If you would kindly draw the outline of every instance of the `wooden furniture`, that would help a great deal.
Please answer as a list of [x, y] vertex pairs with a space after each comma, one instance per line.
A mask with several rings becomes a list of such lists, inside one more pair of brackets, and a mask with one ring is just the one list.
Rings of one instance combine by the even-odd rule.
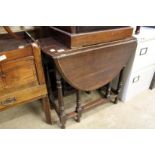
[[[140, 33], [133, 36], [137, 38], [137, 47], [135, 51], [134, 53], [133, 51], [131, 58], [128, 63], [125, 70], [124, 71], [123, 82], [124, 84], [121, 91], [119, 95], [120, 100], [121, 100], [124, 102], [126, 102], [130, 100], [137, 95], [149, 89], [155, 70], [155, 30], [154, 28], [146, 27], [141, 27], [140, 32]], [[115, 81], [117, 84], [117, 78], [116, 78], [113, 83], [113, 87], [115, 87]]]
[[[111, 101], [111, 96], [112, 92], [110, 83], [115, 76], [120, 73], [119, 80], [117, 88], [113, 91], [114, 93], [114, 102], [117, 103], [118, 99], [118, 95], [120, 91], [122, 84], [122, 78], [123, 70], [130, 57], [132, 53], [136, 48], [136, 39], [132, 38], [127, 32], [125, 39], [123, 39], [116, 41], [109, 42], [108, 38], [106, 38], [106, 43], [102, 43], [83, 47], [73, 48], [68, 47], [64, 44], [60, 43], [59, 41], [52, 38], [53, 37], [41, 39], [39, 40], [41, 48], [43, 53], [47, 55], [51, 58], [51, 61], [54, 60], [56, 71], [55, 69], [58, 94], [58, 106], [53, 99], [52, 89], [49, 90], [51, 103], [55, 109], [59, 117], [61, 125], [61, 128], [65, 128], [66, 120], [69, 118], [75, 118], [79, 123], [82, 113], [83, 112], [98, 105]], [[61, 80], [62, 78], [66, 81], [73, 87], [76, 89], [76, 106], [75, 111], [65, 114], [65, 108], [63, 99], [62, 86]], [[101, 88], [105, 85], [107, 85], [107, 89], [106, 92], [105, 97], [84, 105], [81, 105], [81, 91], [92, 91]], [[49, 75], [48, 66], [45, 66], [46, 70], [48, 86], [52, 83], [49, 79]], [[118, 37], [118, 38], [122, 36], [122, 32]], [[101, 37], [102, 42], [104, 42]]]
[[39, 47], [34, 43], [31, 44], [26, 42], [25, 40], [20, 40], [22, 41], [11, 39], [7, 39], [5, 40], [0, 40], [0, 111], [5, 110], [12, 107], [26, 103], [29, 103], [33, 101], [41, 99], [43, 104], [43, 108], [45, 113], [47, 123], [51, 124], [50, 107], [47, 92], [42, 65], [41, 59], [41, 55]]
[[134, 30], [130, 27], [124, 26], [60, 26], [56, 27], [50, 27], [51, 29], [52, 36], [56, 39], [61, 42], [65, 45], [70, 48], [75, 48], [87, 46], [106, 42], [115, 41], [127, 38], [132, 36], [132, 31]]

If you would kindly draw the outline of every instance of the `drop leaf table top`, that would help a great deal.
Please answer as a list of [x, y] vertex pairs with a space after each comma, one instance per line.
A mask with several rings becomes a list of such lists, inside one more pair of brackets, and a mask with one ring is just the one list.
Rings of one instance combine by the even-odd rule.
[[116, 76], [127, 63], [131, 55], [135, 50], [137, 45], [137, 42], [135, 38], [132, 37], [122, 40], [105, 43], [98, 44], [90, 46], [80, 48], [72, 49], [69, 48], [52, 38], [48, 38], [40, 39], [40, 44], [43, 52], [53, 58], [58, 69], [62, 76], [70, 85], [79, 90], [88, 91], [95, 90], [108, 83]]

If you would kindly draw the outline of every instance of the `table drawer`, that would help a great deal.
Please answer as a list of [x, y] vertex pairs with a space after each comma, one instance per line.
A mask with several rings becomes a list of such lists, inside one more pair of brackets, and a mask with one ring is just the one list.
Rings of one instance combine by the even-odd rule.
[[134, 60], [133, 65], [133, 72], [137, 71], [141, 69], [150, 65], [151, 65], [155, 64], [155, 40], [150, 40], [145, 42], [139, 43], [138, 44]]

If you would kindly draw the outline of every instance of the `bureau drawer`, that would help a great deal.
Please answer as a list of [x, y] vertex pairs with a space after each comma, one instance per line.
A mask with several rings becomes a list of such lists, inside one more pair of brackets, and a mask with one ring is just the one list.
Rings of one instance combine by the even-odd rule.
[[150, 65], [151, 65], [155, 64], [155, 40], [149, 40], [149, 41], [138, 43], [138, 44], [134, 60], [133, 65], [133, 70], [134, 72], [139, 70]]
[[28, 56], [30, 57], [27, 57], [15, 60], [3, 62], [1, 65], [2, 70], [3, 74], [3, 78], [2, 78], [4, 86], [4, 88], [17, 88], [26, 85], [34, 85], [38, 83], [36, 72], [34, 61], [34, 58], [32, 56]]
[[127, 80], [120, 94], [120, 99], [125, 102], [131, 99], [135, 96], [148, 89], [149, 89], [153, 76], [153, 75], [155, 71], [155, 65], [152, 66], [145, 69], [145, 70], [134, 73], [130, 76], [129, 80]]
[[3, 110], [4, 110], [10, 107], [29, 102], [39, 99], [45, 96], [46, 96], [47, 92], [46, 85], [44, 84], [45, 85], [40, 85], [33, 87], [32, 87], [25, 89], [22, 90], [22, 88], [19, 92], [19, 90], [11, 93], [1, 93], [0, 91], [0, 94], [4, 94], [2, 95], [0, 95], [0, 111]]

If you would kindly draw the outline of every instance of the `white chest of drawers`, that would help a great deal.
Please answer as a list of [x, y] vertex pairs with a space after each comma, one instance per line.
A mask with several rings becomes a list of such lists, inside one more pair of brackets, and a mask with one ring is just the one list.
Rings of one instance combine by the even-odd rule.
[[[135, 35], [135, 38], [136, 36], [138, 42], [136, 51], [135, 52], [131, 57], [131, 58], [127, 65], [123, 75], [123, 81], [124, 85], [119, 96], [120, 100], [121, 100], [124, 102], [128, 101], [134, 97], [135, 96], [148, 89], [149, 89], [155, 70], [155, 29], [152, 28], [142, 27], [139, 35]], [[117, 81], [118, 78], [116, 78], [112, 83], [112, 87], [114, 87], [115, 88]]]

